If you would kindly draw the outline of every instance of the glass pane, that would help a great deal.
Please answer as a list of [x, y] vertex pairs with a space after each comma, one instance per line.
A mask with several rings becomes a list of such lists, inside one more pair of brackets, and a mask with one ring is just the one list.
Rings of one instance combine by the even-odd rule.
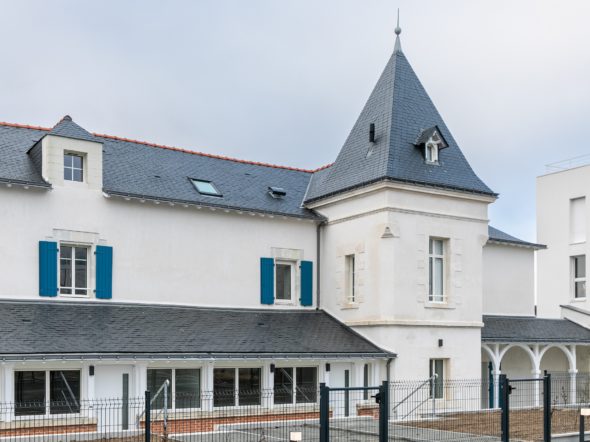
[[175, 374], [175, 408], [200, 408], [200, 369], [176, 369]]
[[83, 175], [82, 171], [77, 169], [73, 169], [72, 174], [73, 172], [73, 176], [72, 180], [74, 181], [81, 182], [83, 181]]
[[442, 368], [444, 367], [443, 360], [434, 360], [434, 371], [437, 376], [434, 381], [435, 387], [435, 398], [442, 398], [443, 396], [444, 369]]
[[68, 258], [68, 259], [72, 257], [72, 247], [70, 246], [62, 246], [64, 245], [60, 246], [60, 257], [63, 258]]
[[71, 154], [65, 154], [64, 157], [64, 166], [67, 167], [71, 168], [73, 164], [73, 159]]
[[80, 413], [80, 371], [76, 370], [66, 370], [62, 371], [50, 371], [50, 414], [73, 413]]
[[442, 258], [434, 258], [434, 274], [435, 278], [434, 283], [434, 295], [440, 299], [443, 295], [443, 262]]
[[87, 261], [78, 261], [77, 259], [75, 269], [75, 287], [80, 288], [87, 288]]
[[87, 249], [83, 247], [76, 247], [75, 250], [75, 258], [78, 260], [86, 260], [87, 258]]
[[430, 299], [432, 300], [434, 294], [433, 283], [434, 279], [433, 270], [433, 259], [435, 258], [430, 257], [429, 260], [429, 289]]
[[69, 181], [73, 180], [73, 176], [72, 169], [68, 168], [64, 168], [64, 180], [69, 180]]
[[85, 295], [83, 296], [87, 295], [87, 290], [85, 289], [75, 289], [75, 294], [78, 295]]
[[235, 406], [235, 369], [231, 368], [216, 368], [214, 371], [214, 407], [231, 406]]
[[274, 404], [289, 404], [293, 403], [293, 368], [280, 368], [276, 367], [274, 375]]
[[575, 297], [578, 298], [582, 298], [586, 296], [586, 282], [584, 281], [577, 281], [579, 282], [575, 282]]
[[60, 259], [60, 287], [72, 287], [72, 272], [71, 265], [72, 261], [68, 259]]
[[238, 396], [239, 405], [260, 405], [261, 401], [261, 368], [240, 368], [239, 371], [239, 398]]
[[581, 255], [574, 258], [575, 266], [575, 276], [576, 278], [585, 277], [586, 269], [585, 259], [585, 255]]
[[443, 253], [443, 241], [441, 240], [434, 240], [434, 253], [437, 255], [442, 255]]
[[281, 300], [291, 300], [291, 265], [277, 264], [276, 267], [276, 299]]
[[45, 371], [14, 371], [15, 405], [15, 415], [18, 416], [45, 414]]
[[[147, 389], [151, 392], [152, 401], [157, 392], [166, 380], [172, 381], [172, 369], [147, 369]], [[153, 402], [152, 406], [156, 409], [162, 409], [164, 405], [164, 391], [162, 390], [158, 396]], [[168, 391], [168, 400], [167, 402], [168, 408], [171, 408], [171, 389], [169, 386]]]
[[72, 160], [72, 165], [73, 167], [78, 169], [82, 169], [83, 161], [82, 157], [77, 155], [73, 155], [71, 156]]
[[218, 195], [219, 193], [212, 183], [203, 181], [193, 180], [194, 185], [198, 188], [196, 189], [201, 193]]
[[430, 240], [429, 238], [429, 254], [432, 254], [433, 252], [433, 241], [435, 241], [431, 238]]
[[296, 403], [313, 403], [317, 401], [317, 368], [313, 367], [298, 367], [296, 370]]

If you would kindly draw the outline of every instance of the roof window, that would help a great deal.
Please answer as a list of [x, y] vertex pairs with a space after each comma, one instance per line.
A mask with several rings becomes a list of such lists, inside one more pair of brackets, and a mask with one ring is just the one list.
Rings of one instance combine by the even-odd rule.
[[222, 197], [222, 195], [212, 182], [210, 181], [195, 179], [190, 178], [190, 180], [200, 194], [210, 196]]
[[268, 189], [270, 195], [274, 198], [280, 199], [286, 196], [286, 190], [282, 188], [278, 187], [270, 186]]

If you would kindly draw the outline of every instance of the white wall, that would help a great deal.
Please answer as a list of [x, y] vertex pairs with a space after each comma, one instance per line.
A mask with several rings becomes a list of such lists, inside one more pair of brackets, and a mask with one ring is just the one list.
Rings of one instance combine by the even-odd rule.
[[[383, 347], [400, 354], [394, 363], [394, 371], [399, 378], [428, 378], [428, 359], [436, 357], [442, 350], [438, 348], [438, 337], [445, 339], [447, 357], [465, 362], [460, 364], [451, 363], [454, 377], [478, 378], [480, 374], [480, 333], [482, 309], [482, 248], [487, 240], [487, 206], [492, 199], [403, 185], [378, 185], [317, 204], [317, 210], [328, 218], [328, 224], [322, 228], [322, 261], [321, 306]], [[428, 302], [428, 246], [430, 236], [446, 238], [445, 271], [447, 302], [443, 304]], [[356, 254], [357, 274], [357, 301], [352, 303], [347, 302], [345, 288], [345, 255]], [[452, 342], [460, 343], [456, 348]]]
[[[588, 254], [587, 241], [577, 242], [570, 231], [570, 199], [586, 196], [590, 187], [590, 165], [537, 177], [537, 242], [547, 245], [547, 250], [539, 250], [537, 255], [538, 307], [538, 316], [559, 318], [561, 314], [559, 304], [568, 304], [590, 310], [590, 305], [587, 300], [574, 299], [571, 282], [570, 256]], [[586, 206], [586, 232], [588, 232], [588, 206], [590, 202], [587, 197]], [[586, 272], [588, 276], [588, 260]]]
[[483, 314], [499, 315], [532, 316], [534, 312], [535, 301], [534, 296], [534, 249], [493, 243], [488, 243], [483, 249]]
[[0, 280], [0, 298], [38, 299], [38, 240], [74, 239], [93, 247], [99, 243], [113, 246], [114, 261], [113, 276], [113, 301], [126, 301], [156, 303], [175, 303], [208, 306], [263, 307], [260, 303], [260, 257], [273, 257], [273, 248], [298, 249], [301, 258], [316, 262], [316, 224], [310, 221], [234, 214], [202, 208], [160, 205], [107, 198], [100, 191], [70, 182], [68, 186], [56, 186], [50, 191], [28, 190], [0, 187], [0, 218], [2, 222], [0, 237], [4, 252], [0, 254], [0, 268], [8, 269]]

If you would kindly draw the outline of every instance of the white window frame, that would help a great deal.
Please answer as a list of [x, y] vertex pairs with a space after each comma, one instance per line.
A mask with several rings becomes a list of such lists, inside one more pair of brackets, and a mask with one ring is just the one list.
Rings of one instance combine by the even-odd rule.
[[[429, 292], [428, 296], [429, 302], [436, 303], [446, 303], [447, 299], [446, 287], [447, 247], [448, 240], [437, 237], [429, 237], [428, 250], [429, 255], [428, 266], [428, 282]], [[436, 295], [438, 286], [436, 284], [437, 279], [435, 276], [435, 267], [434, 263], [438, 260], [442, 260], [441, 291], [441, 295]], [[442, 254], [437, 254], [435, 250], [434, 243], [436, 241], [440, 241], [442, 245]]]
[[427, 163], [430, 163], [434, 164], [438, 163], [438, 151], [439, 149], [437, 144], [429, 141], [425, 145], [425, 158]]
[[[584, 277], [576, 277], [576, 263], [577, 259], [586, 255], [577, 255], [570, 258], [571, 268], [572, 292], [572, 298], [576, 300], [582, 300], [586, 299], [587, 295], [586, 278], [586, 269], [584, 268]], [[584, 296], [576, 296], [576, 283], [583, 282], [585, 286]]]
[[[146, 369], [149, 370], [172, 370], [170, 382], [169, 394], [171, 397], [171, 406], [170, 410], [175, 411], [179, 410], [180, 411], [201, 410], [203, 406], [203, 371], [202, 367], [178, 367], [170, 368], [172, 367], [155, 366], [151, 366]], [[181, 370], [199, 370], [200, 383], [199, 388], [199, 401], [200, 407], [178, 408], [176, 406], [176, 369]], [[146, 372], [146, 379], [147, 377], [147, 370]], [[156, 387], [160, 388], [161, 385]]]
[[[81, 173], [82, 178], [81, 181], [75, 180], [73, 179], [69, 180], [64, 177], [64, 181], [79, 183], [83, 183], [85, 181], [84, 172], [85, 167], [84, 166], [85, 160], [85, 156], [81, 153], [78, 152], [64, 151], [63, 156], [63, 173], [67, 169], [72, 170], [72, 179], [73, 177], [73, 171], [78, 169]], [[66, 166], [65, 161], [66, 156], [71, 156], [80, 157], [82, 166], [80, 168], [72, 166]]]
[[[275, 390], [274, 381], [272, 386], [273, 396], [273, 404], [275, 407], [280, 406], [285, 406], [311, 404], [317, 404], [319, 401], [319, 367], [315, 365], [286, 365], [284, 366], [279, 366], [275, 367], [275, 371], [282, 369], [292, 369], [293, 377], [292, 375], [293, 383], [291, 394], [292, 398], [291, 403], [283, 404], [278, 404], [274, 403], [274, 398]], [[316, 389], [318, 389], [318, 392], [316, 392], [316, 402], [297, 402], [297, 368], [312, 368], [316, 370]]]
[[[264, 388], [264, 371], [263, 367], [257, 366], [247, 367], [249, 366], [237, 367], [233, 366], [227, 367], [219, 366], [221, 367], [214, 367], [213, 370], [218, 369], [234, 369], [234, 401], [233, 405], [221, 406], [215, 406], [215, 398], [214, 375], [213, 378], [213, 384], [211, 390], [213, 395], [212, 400], [213, 409], [222, 409], [235, 408], [237, 409], [247, 407], [262, 407], [264, 403], [264, 398], [263, 394]], [[239, 398], [240, 387], [239, 382], [239, 369], [256, 369], [260, 370], [260, 405], [240, 405]]]
[[[90, 297], [91, 289], [90, 285], [91, 265], [92, 261], [91, 260], [93, 248], [87, 244], [69, 243], [65, 242], [63, 243], [59, 243], [58, 258], [58, 292], [60, 297], [86, 298]], [[63, 246], [72, 248], [72, 256], [70, 259], [71, 263], [72, 283], [72, 287], [62, 287], [61, 282], [61, 249]], [[76, 262], [75, 255], [75, 248], [82, 248], [86, 249], [86, 287], [76, 287], [75, 276], [76, 271], [75, 262]], [[75, 290], [86, 290], [86, 294], [76, 294]], [[61, 293], [62, 289], [67, 289], [71, 290], [71, 293]]]
[[[445, 393], [444, 382], [446, 374], [447, 368], [447, 360], [443, 358], [431, 358], [429, 361], [429, 375], [431, 378], [433, 374], [436, 374], [436, 362], [439, 361], [441, 362], [442, 372], [442, 376], [438, 376], [434, 379], [434, 383], [432, 383], [432, 379], [429, 379], [430, 385], [429, 397], [432, 399], [445, 399]], [[436, 396], [437, 388], [437, 382], [441, 382], [441, 396], [439, 397]]]
[[[296, 281], [296, 272], [297, 266], [295, 261], [284, 260], [276, 259], [274, 265], [274, 294], [276, 304], [289, 304], [287, 305], [295, 304], [297, 297], [295, 279]], [[289, 266], [290, 268], [291, 282], [290, 280], [291, 292], [291, 299], [278, 299], [277, 284], [278, 279], [277, 276], [277, 270], [279, 265]]]
[[350, 254], [345, 256], [345, 281], [346, 299], [347, 303], [353, 304], [357, 302], [357, 275], [356, 254]]
[[[45, 402], [44, 406], [45, 410], [45, 414], [36, 414], [22, 415], [18, 416], [14, 415], [15, 420], [26, 420], [44, 418], [48, 418], [57, 419], [63, 417], [74, 416], [78, 416], [83, 412], [81, 403], [83, 400], [82, 395], [83, 383], [82, 370], [78, 368], [48, 369], [28, 368], [30, 369], [22, 369], [14, 370], [14, 375], [18, 372], [45, 372]], [[76, 413], [50, 413], [51, 405], [51, 401], [50, 397], [51, 391], [50, 384], [51, 380], [50, 373], [56, 371], [77, 371], [80, 375], [80, 381], [79, 403], [80, 411]], [[13, 376], [13, 403], [15, 408], [11, 412], [15, 414], [16, 404], [16, 376]]]

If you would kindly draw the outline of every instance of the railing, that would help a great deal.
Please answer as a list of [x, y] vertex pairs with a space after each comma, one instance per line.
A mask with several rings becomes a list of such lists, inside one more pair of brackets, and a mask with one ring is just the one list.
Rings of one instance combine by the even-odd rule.
[[431, 377], [420, 384], [414, 389], [405, 397], [395, 405], [391, 411], [393, 416], [397, 417], [398, 413], [397, 410], [405, 403], [406, 403], [413, 397], [417, 394], [428, 384], [429, 390], [429, 397], [427, 397], [416, 405], [408, 412], [403, 416], [399, 419], [405, 419], [420, 407], [427, 401], [432, 397], [432, 404], [433, 408], [432, 415], [435, 416], [435, 383], [438, 376], [437, 374], [433, 374]]
[[569, 169], [586, 165], [590, 164], [590, 153], [582, 155], [559, 161], [551, 163], [544, 165], [547, 173], [563, 171]]

